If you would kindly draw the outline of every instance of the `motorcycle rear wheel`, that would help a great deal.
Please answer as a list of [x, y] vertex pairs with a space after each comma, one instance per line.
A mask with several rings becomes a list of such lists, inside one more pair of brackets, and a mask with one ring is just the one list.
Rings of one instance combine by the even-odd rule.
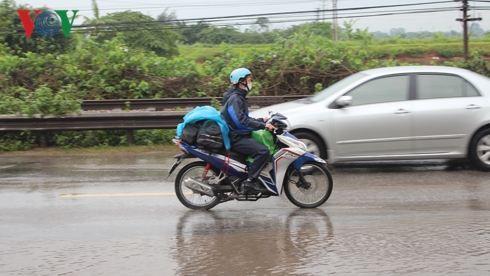
[[[181, 169], [178, 174], [175, 180], [175, 190], [177, 197], [182, 204], [187, 207], [191, 209], [198, 210], [208, 210], [220, 203], [220, 199], [214, 195], [213, 197], [196, 192], [188, 188], [184, 184], [184, 180], [190, 177], [203, 183], [208, 184], [207, 181], [202, 178], [202, 175], [206, 167], [206, 163], [201, 161], [196, 161], [188, 164]], [[215, 168], [211, 167], [206, 176], [219, 176], [219, 171]]]
[[301, 170], [306, 180], [306, 187], [300, 181], [299, 175], [297, 170], [293, 168], [289, 169], [284, 181], [284, 190], [287, 197], [294, 205], [303, 208], [315, 208], [325, 203], [331, 194], [333, 187], [333, 180], [330, 172], [324, 164], [309, 162], [302, 166]]

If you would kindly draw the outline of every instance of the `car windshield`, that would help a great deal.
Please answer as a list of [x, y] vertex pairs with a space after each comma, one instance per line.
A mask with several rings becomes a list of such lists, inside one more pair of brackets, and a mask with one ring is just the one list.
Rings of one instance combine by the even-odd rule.
[[367, 75], [363, 73], [356, 73], [335, 83], [332, 85], [321, 91], [317, 94], [307, 99], [312, 102], [318, 102], [323, 100], [329, 97], [345, 87], [358, 80], [365, 77]]

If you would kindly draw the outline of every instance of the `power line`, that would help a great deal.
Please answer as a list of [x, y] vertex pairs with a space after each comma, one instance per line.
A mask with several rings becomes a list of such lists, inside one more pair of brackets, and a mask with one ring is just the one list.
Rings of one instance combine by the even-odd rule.
[[[175, 30], [183, 28], [191, 28], [194, 26], [182, 26], [166, 25], [163, 29], [161, 24], [157, 26], [158, 22], [156, 21], [152, 21], [150, 22], [135, 22], [132, 26], [128, 25], [125, 27], [114, 29], [107, 27], [116, 27], [119, 25], [112, 24], [98, 25], [100, 32], [106, 33], [123, 32], [159, 31], [170, 30]], [[407, 11], [384, 12], [373, 14], [366, 14], [362, 15], [358, 13], [354, 15], [347, 15], [338, 17], [339, 19], [358, 18], [385, 16], [390, 16], [404, 14], [411, 14], [434, 13], [439, 12], [454, 11], [454, 9], [444, 8], [436, 8], [432, 9], [418, 9]], [[292, 20], [290, 15], [287, 17], [281, 18], [271, 21], [271, 23], [301, 22], [314, 21], [314, 16], [299, 17], [299, 18]], [[253, 22], [236, 22], [233, 24], [216, 21], [219, 23], [211, 25], [217, 27], [223, 26], [222, 27], [234, 25], [234, 26], [249, 25], [256, 24]], [[80, 29], [74, 31], [74, 33], [88, 33], [93, 31], [92, 27], [96, 25], [83, 25], [81, 26], [75, 26]], [[131, 28], [130, 27], [141, 26], [144, 28], [137, 29]], [[239, 20], [250, 20], [254, 18], [242, 18]], [[16, 31], [22, 31], [22, 28], [17, 28]], [[17, 35], [25, 35], [20, 33]], [[333, 18], [326, 18], [327, 20]]]
[[[184, 23], [184, 24], [199, 20], [198, 22], [215, 23], [213, 26], [247, 25], [255, 24], [256, 23], [249, 20], [255, 20], [263, 14], [258, 16], [248, 15], [238, 16], [238, 18], [226, 16], [224, 17], [200, 18], [196, 19], [188, 19], [190, 22], [178, 20], [165, 21], [131, 22], [109, 23], [103, 24], [79, 25], [74, 25], [72, 29], [85, 29], [97, 26], [98, 28], [113, 27], [118, 27], [120, 28], [115, 30], [105, 29], [105, 31], [124, 31], [124, 26], [132, 27], [137, 26], [154, 25], [160, 23]], [[370, 11], [350, 13], [345, 13], [341, 14], [340, 19], [359, 18], [384, 16], [388, 16], [404, 14], [416, 14], [441, 12], [454, 11], [454, 8], [434, 8], [430, 9], [418, 9], [406, 10], [380, 11], [376, 12]], [[295, 14], [287, 13], [275, 13], [275, 17], [270, 21], [271, 24], [278, 23], [297, 22], [314, 21], [316, 16], [313, 11], [308, 11], [308, 13], [302, 12], [295, 12]], [[17, 30], [22, 32], [23, 28], [9, 28], [7, 29], [0, 29], [0, 32]], [[169, 28], [168, 24], [166, 29], [174, 29], [182, 28], [184, 26], [177, 26], [173, 28]], [[234, 21], [230, 23], [223, 23], [232, 19]], [[152, 30], [162, 29], [160, 24], [158, 27]], [[300, 19], [292, 20], [295, 17]], [[248, 21], [246, 22], [239, 22], [241, 21]], [[330, 17], [329, 20], [334, 18]]]
[[[300, 11], [288, 12], [266, 13], [256, 14], [240, 15], [236, 15], [213, 17], [195, 18], [187, 19], [183, 19], [179, 20], [179, 19], [167, 21], [165, 23], [179, 22], [202, 21], [210, 21], [214, 19], [223, 19], [227, 18], [237, 20], [235, 19], [250, 17], [256, 18], [261, 17], [265, 17], [279, 15], [307, 14], [314, 14], [318, 12], [332, 12], [334, 9], [328, 9], [324, 10], [316, 10]], [[403, 7], [419, 5], [427, 5], [443, 3], [453, 3], [453, 1], [438, 1], [436, 2], [417, 3], [409, 4], [389, 5], [379, 6], [375, 6], [361, 7], [351, 8], [337, 9], [337, 12], [350, 11], [354, 11], [370, 9], [390, 8], [399, 7]], [[119, 24], [133, 24], [133, 22], [122, 22]]]
[[[115, 32], [136, 31], [128, 28], [124, 29], [124, 25], [141, 26], [149, 26], [144, 30], [162, 30], [161, 25], [154, 28], [148, 25], [159, 23], [190, 23], [195, 22], [216, 23], [212, 26], [231, 26], [252, 25], [256, 23], [249, 20], [256, 20], [258, 17], [271, 16], [275, 19], [270, 20], [270, 24], [314, 21], [318, 13], [318, 10], [312, 10], [308, 11], [286, 12], [242, 15], [234, 16], [211, 17], [203, 18], [195, 18], [180, 20], [160, 21], [138, 22], [124, 22], [104, 24], [80, 25], [74, 25], [73, 29], [85, 29], [80, 32], [91, 31], [90, 27], [97, 27], [102, 28], [104, 32]], [[416, 14], [455, 11], [455, 8], [442, 8], [402, 10], [380, 11], [369, 11], [359, 12], [359, 10], [365, 10], [385, 8], [412, 6], [417, 4], [404, 4], [400, 5], [391, 5], [338, 9], [342, 11], [340, 19], [388, 16], [406, 14]], [[0, 32], [11, 31], [22, 31], [22, 28], [11, 28], [7, 29], [0, 29]], [[453, 1], [438, 1], [440, 2], [418, 3], [421, 5], [428, 5], [436, 3], [445, 3]], [[172, 30], [182, 28], [183, 26], [170, 27], [167, 25], [165, 29]], [[120, 27], [117, 29], [109, 29], [106, 27]], [[223, 23], [231, 20], [234, 22], [227, 23]], [[293, 21], [292, 17], [298, 17]], [[355, 14], [348, 13], [355, 11]], [[325, 11], [333, 11], [329, 9]]]
[[[347, 10], [373, 9], [379, 8], [402, 7], [422, 5], [446, 4], [450, 3], [454, 3], [454, 0], [448, 0], [444, 1], [424, 2], [417, 3], [403, 4], [392, 5], [372, 6], [352, 8], [337, 9], [338, 11]], [[132, 7], [122, 7], [120, 8], [99, 8], [99, 10], [125, 10]], [[136, 8], [135, 9], [139, 10], [150, 9], [154, 9], [159, 7], [157, 6], [150, 6], [146, 7], [145, 6]], [[220, 6], [222, 5], [208, 4], [200, 4], [194, 5], [188, 7], [195, 7], [199, 6], [203, 7], [208, 6]], [[163, 8], [186, 7], [184, 6], [173, 6], [165, 5], [161, 4]], [[251, 6], [256, 5], [261, 5], [264, 3], [274, 3], [276, 6], [275, 2], [263, 2], [259, 4], [250, 3]], [[321, 9], [320, 12], [332, 12], [333, 9]], [[250, 5], [245, 2], [240, 2], [240, 6], [245, 5]], [[93, 9], [80, 9], [80, 11], [90, 11]], [[277, 2], [277, 5], [283, 5], [283, 2]], [[314, 10], [317, 12], [319, 10]], [[312, 1], [307, 1], [310, 2]]]
[[[161, 7], [166, 9], [185, 8], [198, 8], [200, 9], [204, 7], [225, 7], [224, 4], [218, 4], [214, 3], [210, 4], [203, 4], [202, 2], [198, 4], [176, 4], [170, 5], [166, 4], [138, 3], [133, 3], [140, 6], [143, 5], [150, 5], [142, 7], [132, 6], [123, 6], [119, 5], [115, 7], [99, 8], [99, 10], [125, 10], [129, 8], [134, 8], [139, 10], [146, 9], [153, 9]], [[281, 5], [298, 4], [298, 1], [285, 1], [271, 2], [267, 2], [261, 1], [263, 2], [240, 2], [239, 4], [235, 4], [235, 6], [255, 6], [259, 5], [262, 6], [277, 5]], [[86, 8], [88, 9], [83, 8], [78, 11], [91, 11], [91, 8]], [[309, 0], [305, 1], [301, 1], [301, 3], [310, 2], [316, 2], [316, 0]]]
[[[194, 18], [186, 19], [180, 19], [165, 21], [165, 23], [180, 22], [199, 22], [203, 21], [210, 22], [216, 19], [230, 19], [237, 20], [237, 19], [250, 17], [254, 18], [272, 16], [288, 15], [299, 14], [312, 14], [320, 12], [330, 12], [335, 11], [332, 9], [328, 9], [324, 10], [314, 10], [302, 11], [286, 12], [268, 13], [256, 14], [240, 15], [236, 15], [213, 17]], [[360, 7], [350, 8], [336, 9], [336, 11], [341, 13], [347, 11], [354, 11], [374, 9], [404, 7], [420, 5], [429, 5], [445, 3], [453, 3], [453, 1], [437, 1], [433, 2], [405, 4], [392, 5], [374, 6]], [[134, 24], [134, 22], [120, 22], [116, 25], [129, 24]], [[74, 25], [73, 28], [85, 27], [88, 25]], [[100, 24], [97, 26], [112, 25], [110, 24]]]

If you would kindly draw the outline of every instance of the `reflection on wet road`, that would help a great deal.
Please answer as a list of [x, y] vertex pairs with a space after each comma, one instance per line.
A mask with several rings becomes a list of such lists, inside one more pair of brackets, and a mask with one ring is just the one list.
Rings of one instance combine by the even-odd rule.
[[490, 174], [466, 168], [452, 168], [441, 162], [398, 163], [395, 167], [387, 163], [371, 164], [347, 164], [333, 168], [334, 190], [329, 200], [320, 209], [298, 209], [283, 196], [252, 202], [227, 202], [208, 212], [190, 211], [180, 204], [173, 193], [173, 177], [163, 182], [173, 159], [156, 154], [136, 156], [0, 157], [0, 275], [290, 275], [323, 275], [328, 274], [351, 275], [489, 275], [490, 268]]

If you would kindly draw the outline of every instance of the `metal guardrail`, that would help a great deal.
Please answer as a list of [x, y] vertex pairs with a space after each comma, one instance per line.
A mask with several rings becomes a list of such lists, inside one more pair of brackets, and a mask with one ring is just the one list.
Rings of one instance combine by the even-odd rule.
[[[210, 105], [213, 99], [222, 102], [222, 97], [218, 97], [214, 98], [210, 97], [205, 97], [201, 98], [175, 98], [153, 99], [102, 100], [87, 100], [82, 102], [82, 110], [98, 110], [127, 109], [129, 106], [129, 110], [153, 108], [156, 110], [163, 110], [180, 107], [180, 108]], [[293, 96], [260, 96], [248, 97], [247, 100], [249, 106], [256, 105], [262, 107], [284, 102], [292, 101], [307, 97], [307, 95], [295, 95]]]
[[125, 130], [134, 129], [171, 129], [176, 127], [180, 123], [187, 112], [181, 111], [162, 111], [160, 112], [136, 112], [132, 113], [128, 112], [106, 113], [92, 113], [77, 115], [67, 115], [62, 117], [48, 116], [43, 118], [37, 117], [30, 117], [23, 115], [19, 116], [11, 115], [0, 115], [0, 131], [10, 131], [27, 130], [38, 131], [61, 130], [104, 130], [121, 129]]
[[[66, 115], [61, 117], [51, 116], [46, 116], [42, 118], [38, 116], [30, 117], [23, 115], [0, 115], [0, 131], [18, 131], [22, 130], [41, 131], [66, 130], [109, 130], [162, 129], [173, 129], [181, 122], [187, 111], [146, 111], [142, 112], [85, 112], [80, 115]], [[128, 108], [126, 102], [129, 102], [130, 109], [148, 109], [150, 106], [156, 110], [164, 110], [169, 108], [210, 105], [212, 98], [202, 98], [180, 99], [171, 98], [171, 99], [146, 99], [83, 101], [82, 109], [86, 111], [91, 110], [103, 110], [124, 109]], [[249, 106], [257, 105], [261, 107], [283, 102], [295, 100], [308, 96], [251, 97], [247, 98]], [[221, 97], [216, 99], [221, 101]]]

